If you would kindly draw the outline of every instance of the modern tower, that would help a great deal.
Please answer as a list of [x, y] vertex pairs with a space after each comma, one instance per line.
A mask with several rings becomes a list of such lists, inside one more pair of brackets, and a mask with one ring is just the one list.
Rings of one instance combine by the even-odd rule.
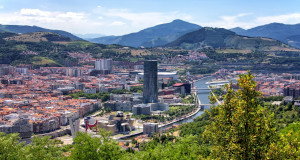
[[99, 59], [101, 60], [96, 60], [95, 63], [95, 70], [102, 71], [100, 72], [105, 73], [110, 74], [112, 71], [112, 59]]
[[157, 79], [158, 75], [157, 70], [157, 60], [148, 60], [144, 62], [144, 74], [143, 91], [143, 103], [157, 103], [158, 101], [158, 94]]

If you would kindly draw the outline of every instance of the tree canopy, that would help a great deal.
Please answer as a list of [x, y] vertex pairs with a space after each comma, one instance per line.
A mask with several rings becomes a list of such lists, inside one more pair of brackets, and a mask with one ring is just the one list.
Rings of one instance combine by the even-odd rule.
[[212, 151], [212, 157], [219, 159], [267, 159], [271, 157], [275, 154], [270, 153], [271, 149], [274, 149], [275, 146], [282, 147], [285, 145], [276, 145], [280, 139], [277, 134], [275, 123], [273, 115], [261, 106], [259, 99], [261, 97], [261, 93], [255, 89], [256, 87], [256, 83], [250, 72], [248, 74], [240, 75], [237, 84], [240, 89], [234, 91], [230, 84], [226, 86], [227, 92], [224, 98], [224, 104], [215, 108], [216, 114], [215, 116], [211, 116], [211, 123], [206, 128], [203, 136], [213, 144]]

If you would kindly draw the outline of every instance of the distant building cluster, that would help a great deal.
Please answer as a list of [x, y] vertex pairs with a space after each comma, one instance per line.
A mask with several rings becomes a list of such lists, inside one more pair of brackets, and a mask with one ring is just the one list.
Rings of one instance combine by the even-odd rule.
[[193, 62], [197, 61], [197, 62], [201, 63], [201, 60], [208, 59], [208, 57], [205, 53], [196, 51], [189, 51], [188, 54], [184, 55], [180, 55], [180, 54], [176, 56], [171, 58], [164, 57], [161, 59], [165, 62], [167, 62], [171, 64], [176, 64], [184, 62]]
[[297, 98], [300, 96], [298, 91], [297, 93], [297, 89], [299, 92], [300, 86], [300, 81], [295, 79], [293, 79], [279, 75], [272, 74], [272, 75], [267, 76], [261, 75], [256, 75], [255, 81], [258, 83], [259, 89], [263, 94], [263, 96], [293, 96], [296, 98]]
[[294, 98], [300, 98], [300, 85], [289, 85], [285, 87], [284, 90], [284, 96], [290, 96]]
[[[291, 96], [295, 98], [298, 98], [300, 93], [300, 85], [299, 74], [289, 74], [285, 73], [281, 74], [265, 74], [259, 73], [261, 74], [254, 74], [255, 78], [254, 79], [257, 83], [257, 89], [261, 92], [264, 97], [273, 96]], [[241, 71], [237, 70], [231, 72], [225, 69], [221, 69], [216, 73], [217, 77], [225, 78], [224, 77], [224, 75], [230, 75], [233, 77], [232, 78], [240, 74], [246, 74], [249, 72], [247, 71]]]
[[94, 93], [106, 91], [110, 91], [116, 89], [124, 89], [126, 85], [130, 86], [130, 83], [126, 83], [127, 75], [104, 75], [100, 77], [89, 76], [89, 67], [75, 67], [71, 68], [63, 67], [41, 67], [40, 69], [30, 70], [27, 68], [15, 68], [11, 66], [3, 65], [0, 68], [0, 72], [2, 69], [0, 80], [0, 132], [11, 133], [22, 133], [20, 137], [25, 138], [30, 137], [32, 134], [45, 133], [57, 130], [64, 126], [69, 124], [68, 117], [72, 117], [74, 119], [82, 117], [98, 109], [101, 105], [101, 100], [77, 99], [73, 99], [69, 96], [65, 94], [81, 91], [88, 93]]
[[39, 53], [38, 52], [28, 51], [23, 51], [19, 54], [24, 55], [38, 55]]
[[70, 56], [70, 57], [78, 59], [78, 62], [81, 63], [94, 62], [96, 59], [92, 57], [93, 56], [89, 53], [84, 53], [72, 52], [67, 54], [71, 55]]
[[100, 127], [106, 129], [107, 131], [111, 131], [112, 135], [113, 134], [121, 132], [129, 132], [134, 130], [135, 129], [134, 125], [135, 121], [135, 119], [131, 119], [130, 115], [124, 115], [124, 113], [120, 111], [119, 111], [114, 115], [110, 115], [108, 119], [109, 120], [98, 120], [98, 123]]
[[[173, 67], [167, 66], [163, 66], [159, 69], [156, 61], [146, 61], [144, 65], [140, 63], [124, 64], [120, 62], [115, 63], [110, 59], [102, 59], [100, 60], [95, 60], [95, 66], [90, 66], [86, 65], [79, 67], [41, 67], [38, 69], [33, 69], [29, 66], [23, 65], [16, 67], [0, 64], [0, 132], [11, 133], [20, 133], [22, 138], [30, 137], [32, 133], [36, 134], [45, 133], [56, 131], [69, 125], [71, 119], [74, 125], [79, 123], [75, 120], [82, 117], [102, 107], [114, 111], [134, 112], [132, 113], [136, 115], [143, 114], [147, 115], [152, 114], [157, 114], [168, 110], [169, 103], [180, 103], [181, 99], [180, 95], [189, 94], [191, 85], [188, 83], [176, 83], [179, 78], [176, 72], [166, 72]], [[111, 92], [114, 90], [125, 89], [129, 90], [136, 87], [140, 88], [143, 93], [119, 94], [110, 94], [109, 100], [103, 103], [105, 106], [101, 106], [102, 100], [98, 99], [87, 99], [84, 97], [78, 97], [78, 99], [74, 99], [68, 94], [79, 92], [87, 93]], [[121, 112], [119, 114], [109, 118], [108, 122], [98, 123], [104, 126], [115, 132], [126, 132], [131, 130], [133, 121], [125, 115], [121, 116]], [[81, 53], [69, 53], [75, 57], [85, 59]], [[141, 75], [140, 69], [145, 69]], [[118, 65], [113, 67], [113, 63]], [[167, 85], [173, 81], [172, 85]], [[96, 74], [90, 75], [96, 71]], [[144, 81], [142, 85], [140, 81]], [[157, 72], [160, 70], [164, 72]]]

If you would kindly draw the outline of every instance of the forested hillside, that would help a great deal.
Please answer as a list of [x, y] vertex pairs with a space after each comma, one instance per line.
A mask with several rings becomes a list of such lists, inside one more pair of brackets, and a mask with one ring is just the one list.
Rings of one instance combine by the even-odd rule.
[[103, 49], [110, 48], [118, 48], [119, 46], [96, 44], [84, 41], [73, 41], [69, 38], [60, 35], [55, 33], [39, 32], [30, 33], [26, 34], [18, 34], [7, 32], [3, 32], [5, 33], [0, 33], [0, 64], [13, 64], [11, 65], [20, 64], [32, 64], [34, 68], [34, 66], [63, 66], [66, 61], [74, 62], [78, 60], [69, 56], [67, 52], [82, 52], [87, 53], [96, 54], [100, 53]]

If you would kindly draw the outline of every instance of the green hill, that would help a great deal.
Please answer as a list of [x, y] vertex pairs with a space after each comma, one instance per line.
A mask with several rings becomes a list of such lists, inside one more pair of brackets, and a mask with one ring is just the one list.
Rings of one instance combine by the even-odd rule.
[[271, 51], [290, 51], [295, 49], [277, 40], [266, 38], [253, 37], [249, 37], [238, 35], [232, 31], [221, 28], [213, 28], [205, 27], [193, 32], [188, 33], [180, 37], [176, 40], [166, 45], [166, 47], [179, 47], [185, 49], [193, 49], [210, 47], [215, 48], [221, 48], [242, 49], [248, 50]]
[[231, 30], [240, 35], [248, 36], [253, 37], [265, 37], [274, 39], [279, 40], [290, 45], [294, 47], [300, 48], [300, 41], [298, 38], [293, 40], [292, 41], [290, 37], [291, 37], [300, 35], [300, 24], [296, 24], [292, 25], [279, 23], [272, 23], [260, 26], [259, 26], [246, 30], [239, 28], [235, 28], [231, 29]]
[[95, 44], [90, 42], [84, 41], [75, 41], [63, 36], [56, 33], [40, 32], [29, 33], [23, 34], [19, 34], [8, 32], [0, 33], [0, 64], [10, 64], [14, 65], [21, 64], [30, 64], [34, 67], [47, 66], [63, 66], [67, 63], [72, 62], [77, 62], [77, 59], [70, 57], [68, 53], [71, 52], [77, 52], [90, 53], [94, 55], [101, 53], [105, 49], [118, 48], [121, 46], [111, 45]]
[[53, 30], [40, 27], [36, 26], [17, 25], [1, 25], [0, 23], [0, 32], [5, 32], [22, 33], [40, 32], [50, 32], [59, 34], [65, 37], [68, 37], [72, 39], [73, 40], [84, 40], [68, 32], [60, 30]]
[[40, 42], [44, 41], [55, 42], [70, 42], [72, 41], [71, 38], [67, 37], [65, 37], [56, 33], [46, 32], [33, 32], [31, 33], [21, 34], [10, 36], [3, 39], [8, 41], [12, 40], [16, 41], [31, 42]]

